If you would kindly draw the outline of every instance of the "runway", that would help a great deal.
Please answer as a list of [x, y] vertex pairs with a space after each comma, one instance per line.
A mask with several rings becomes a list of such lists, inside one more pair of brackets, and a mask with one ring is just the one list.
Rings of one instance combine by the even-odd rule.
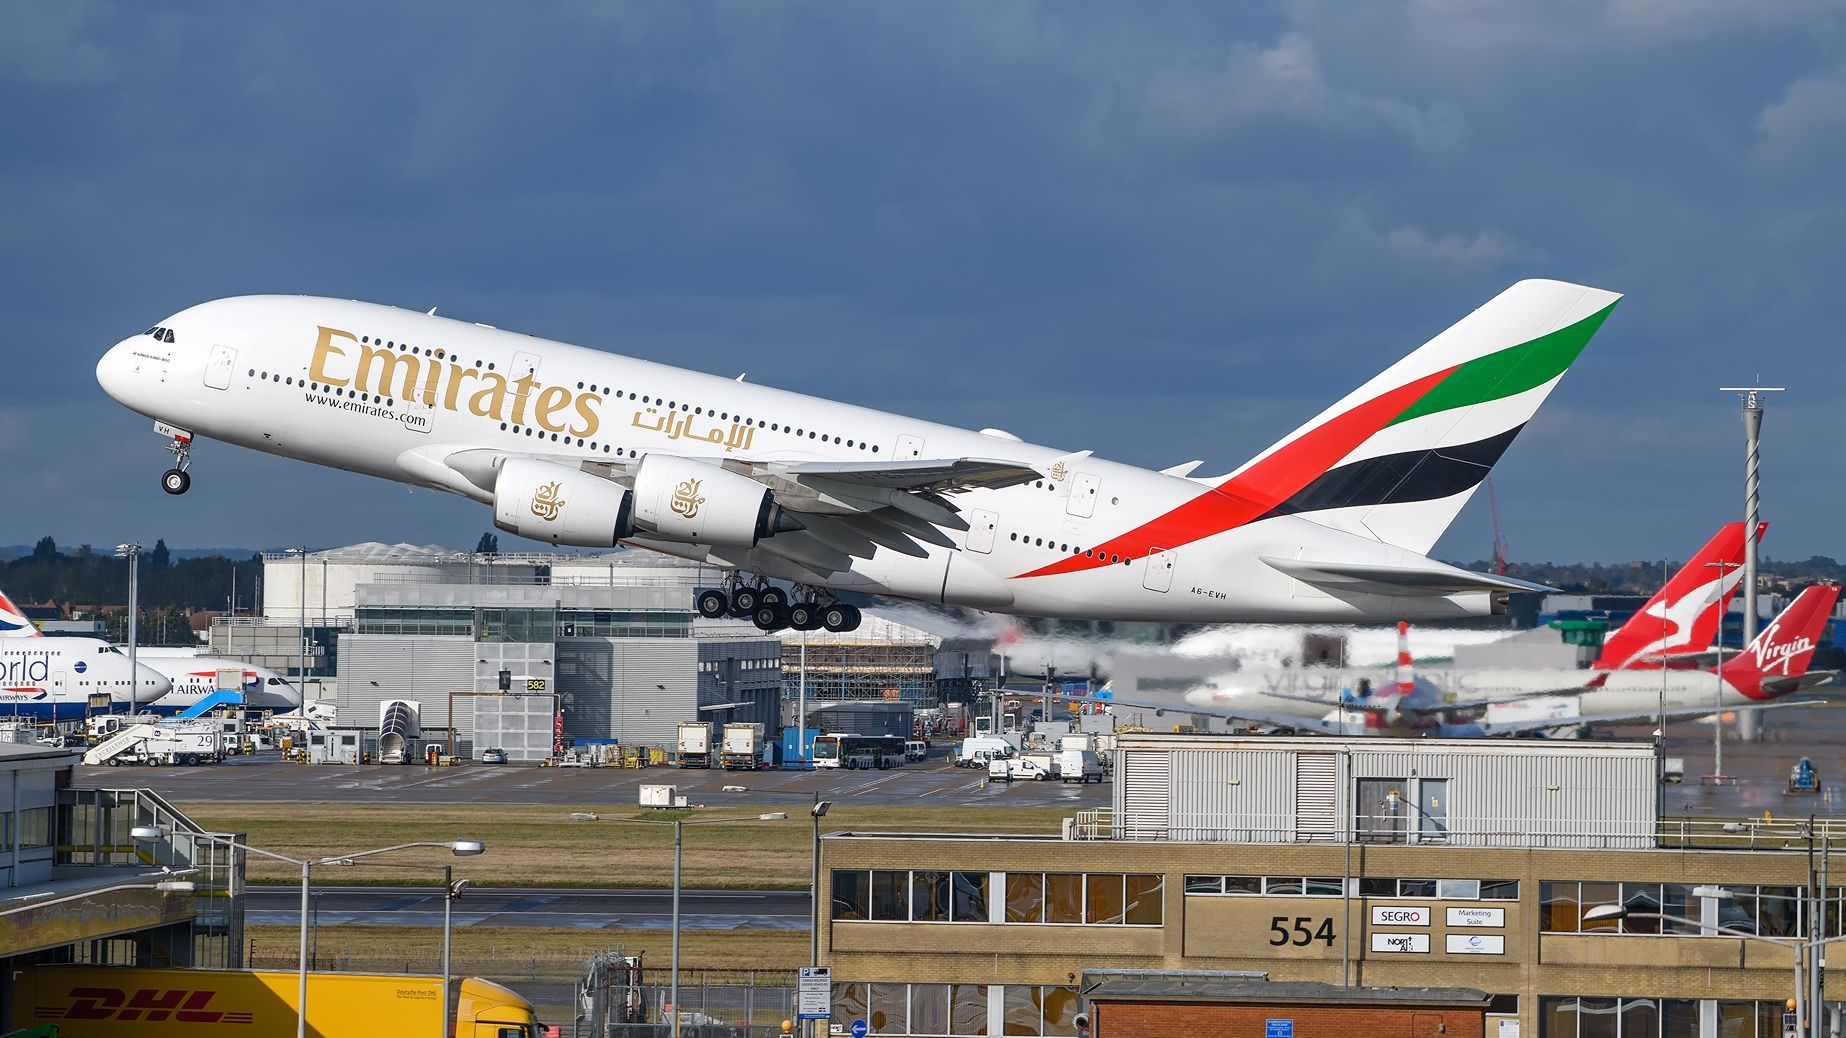
[[[452, 906], [453, 926], [530, 927], [581, 929], [668, 929], [671, 924], [671, 890], [649, 888], [467, 888]], [[359, 925], [442, 926], [443, 906], [442, 888], [326, 886], [310, 888], [310, 920], [320, 926]], [[767, 929], [806, 930], [810, 923], [810, 899], [806, 890], [685, 890], [681, 894], [681, 928], [695, 930]], [[245, 890], [245, 920], [252, 925], [297, 925], [299, 920], [299, 886], [252, 885]]]

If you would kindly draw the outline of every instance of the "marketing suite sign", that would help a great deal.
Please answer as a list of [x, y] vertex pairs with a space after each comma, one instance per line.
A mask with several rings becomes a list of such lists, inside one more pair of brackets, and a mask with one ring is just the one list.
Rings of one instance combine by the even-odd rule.
[[1446, 922], [1449, 927], [1488, 927], [1499, 928], [1505, 926], [1505, 908], [1449, 907], [1446, 911]]

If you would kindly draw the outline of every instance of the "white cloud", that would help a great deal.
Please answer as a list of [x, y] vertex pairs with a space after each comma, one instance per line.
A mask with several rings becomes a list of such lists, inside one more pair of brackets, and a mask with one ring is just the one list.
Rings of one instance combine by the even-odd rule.
[[1381, 130], [1410, 144], [1421, 155], [1435, 157], [1455, 150], [1466, 128], [1459, 108], [1440, 102], [1421, 107], [1398, 98], [1373, 96], [1333, 86], [1328, 80], [1316, 44], [1305, 34], [1289, 31], [1268, 49], [1248, 44], [1234, 45], [1220, 64], [1183, 66], [1154, 72], [1143, 89], [1142, 112], [1152, 127], [1201, 144], [1242, 137], [1255, 130], [1282, 127], [1338, 139], [1370, 136]]
[[1756, 118], [1754, 157], [1772, 167], [1785, 170], [1814, 160], [1837, 159], [1846, 154], [1846, 69], [1834, 68], [1824, 72], [1800, 78], [1789, 84], [1780, 100], [1766, 106]]
[[64, 87], [105, 82], [113, 72], [112, 56], [92, 38], [91, 25], [102, 5], [88, 0], [36, 3], [29, 0], [0, 0], [0, 77], [16, 79], [35, 86]]

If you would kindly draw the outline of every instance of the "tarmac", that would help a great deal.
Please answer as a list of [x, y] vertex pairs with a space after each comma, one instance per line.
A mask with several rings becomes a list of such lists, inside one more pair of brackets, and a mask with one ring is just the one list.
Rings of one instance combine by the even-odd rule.
[[436, 768], [419, 765], [301, 765], [282, 762], [275, 753], [232, 759], [216, 766], [161, 768], [79, 767], [75, 784], [84, 788], [146, 787], [170, 800], [186, 802], [372, 803], [420, 804], [477, 803], [589, 806], [638, 803], [641, 784], [673, 784], [691, 805], [737, 803], [775, 807], [808, 804], [815, 797], [870, 806], [995, 805], [1079, 809], [1109, 805], [1110, 785], [1051, 782], [987, 782], [984, 770], [954, 768], [941, 758], [887, 771], [837, 770], [766, 770], [749, 772], [661, 767], [630, 769], [466, 764]]

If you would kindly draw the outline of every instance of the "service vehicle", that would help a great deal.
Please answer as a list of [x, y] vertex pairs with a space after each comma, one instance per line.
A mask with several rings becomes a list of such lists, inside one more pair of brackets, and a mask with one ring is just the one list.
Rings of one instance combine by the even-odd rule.
[[[221, 1032], [245, 1038], [285, 1038], [297, 1032], [298, 974], [292, 971], [177, 969], [74, 965], [33, 965], [13, 973], [11, 1029], [55, 1026], [65, 1038], [183, 1038]], [[314, 972], [308, 975], [306, 1032], [316, 1035], [419, 1035], [437, 1033], [444, 1028], [441, 977], [353, 973]], [[537, 1038], [543, 1032], [530, 1002], [510, 989], [482, 978], [459, 978], [453, 990], [457, 1010], [447, 1032], [458, 1038]]]
[[506, 764], [508, 759], [505, 750], [500, 748], [487, 748], [482, 751], [480, 761], [484, 764]]
[[712, 767], [713, 725], [708, 722], [681, 722], [677, 729], [677, 764], [683, 768], [708, 768]]
[[1057, 773], [1062, 782], [1095, 783], [1103, 782], [1104, 773], [1099, 756], [1092, 750], [1080, 748], [1068, 748], [1060, 751], [1058, 755]]
[[929, 749], [929, 742], [921, 740], [910, 740], [905, 742], [904, 746], [906, 761], [919, 762], [927, 760]]
[[765, 729], [761, 723], [734, 722], [723, 725], [720, 764], [726, 770], [756, 770], [763, 765], [762, 756], [765, 748], [764, 737]]
[[1809, 757], [1801, 757], [1790, 771], [1787, 786], [1787, 792], [1793, 794], [1815, 794], [1819, 792], [1820, 785], [1817, 770]]
[[986, 769], [989, 779], [998, 779], [1010, 782], [1017, 780], [1047, 781], [1054, 778], [1054, 758], [1050, 754], [1031, 753], [1011, 756], [997, 756], [990, 758]]
[[1017, 752], [1014, 746], [1005, 739], [995, 736], [975, 736], [963, 739], [955, 754], [955, 765], [962, 767], [985, 767], [994, 756], [1006, 757], [1013, 756]]

